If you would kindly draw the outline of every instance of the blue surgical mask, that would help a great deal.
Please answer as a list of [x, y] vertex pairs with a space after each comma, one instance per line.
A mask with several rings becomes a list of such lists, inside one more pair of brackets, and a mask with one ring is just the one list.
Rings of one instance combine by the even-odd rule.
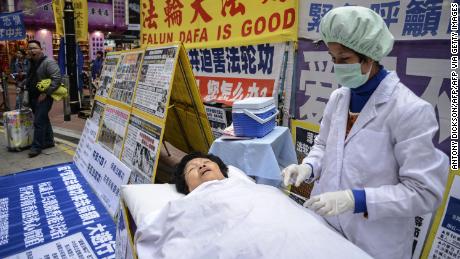
[[372, 69], [372, 63], [369, 70], [366, 74], [362, 74], [361, 69], [361, 63], [355, 63], [353, 64], [334, 64], [335, 77], [338, 83], [343, 86], [350, 88], [356, 88], [366, 83], [369, 78], [370, 72]]

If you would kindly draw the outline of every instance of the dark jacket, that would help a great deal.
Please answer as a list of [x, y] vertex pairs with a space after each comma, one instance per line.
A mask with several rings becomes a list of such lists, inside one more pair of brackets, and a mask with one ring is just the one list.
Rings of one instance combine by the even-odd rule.
[[38, 82], [44, 79], [51, 79], [51, 86], [47, 89], [46, 94], [50, 96], [60, 85], [62, 80], [60, 70], [58, 65], [55, 60], [50, 58], [46, 56], [44, 56], [40, 59], [44, 59], [38, 67], [36, 67], [37, 61], [32, 61], [31, 63], [30, 70], [27, 76], [26, 82], [27, 90], [29, 90], [30, 98], [35, 98], [39, 96], [39, 92], [36, 86]]

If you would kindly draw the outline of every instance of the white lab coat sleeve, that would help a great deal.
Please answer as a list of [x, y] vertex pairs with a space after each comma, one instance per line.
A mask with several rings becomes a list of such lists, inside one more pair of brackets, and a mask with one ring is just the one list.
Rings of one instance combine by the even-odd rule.
[[436, 210], [442, 199], [443, 194], [448, 173], [448, 159], [446, 155], [434, 147], [433, 142], [433, 137], [438, 129], [438, 124], [432, 106], [424, 101], [420, 100], [418, 102], [410, 104], [401, 115], [391, 130], [394, 132], [393, 138], [395, 142], [393, 151], [399, 166], [398, 184], [392, 185], [385, 185], [374, 188], [365, 188], [368, 215], [370, 220], [388, 217], [408, 217], [422, 215]]
[[332, 93], [324, 111], [322, 120], [321, 122], [319, 134], [316, 136], [313, 147], [311, 149], [308, 155], [302, 162], [302, 164], [308, 163], [312, 165], [313, 169], [314, 179], [318, 179], [320, 177], [322, 169], [322, 160], [325, 152], [327, 140], [329, 135], [331, 120], [332, 112], [336, 109], [332, 107], [337, 105], [337, 101], [338, 95], [338, 91], [336, 90]]

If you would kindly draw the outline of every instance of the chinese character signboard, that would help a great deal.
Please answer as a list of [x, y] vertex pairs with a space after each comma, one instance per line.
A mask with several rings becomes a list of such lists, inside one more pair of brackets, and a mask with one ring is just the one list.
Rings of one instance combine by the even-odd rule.
[[303, 159], [307, 156], [314, 144], [314, 141], [319, 131], [319, 126], [315, 124], [303, 121], [295, 120], [291, 120], [291, 125], [293, 141], [294, 142], [297, 159], [300, 164]]
[[275, 93], [279, 83], [282, 69], [286, 64], [286, 59], [283, 58], [288, 46], [286, 43], [277, 43], [273, 44], [264, 44], [206, 49], [191, 49], [187, 52], [200, 89], [201, 98], [205, 102], [214, 102], [223, 103], [231, 106], [235, 100], [239, 100], [250, 97], [270, 97]]
[[143, 46], [169, 43], [180, 40], [188, 48], [232, 46], [239, 45], [243, 42], [247, 44], [254, 44], [270, 42], [297, 41], [297, 27], [298, 15], [297, 10], [298, 0], [289, 1], [281, 0], [256, 0], [252, 1], [232, 0], [213, 1], [195, 0], [179, 0], [165, 1], [141, 0], [140, 8], [141, 12], [141, 42]]
[[[403, 83], [416, 94], [433, 105], [440, 125], [438, 133], [434, 138], [435, 145], [448, 155], [450, 151], [450, 96], [450, 71], [447, 69], [450, 65], [449, 41], [441, 40], [425, 41], [427, 40], [413, 41], [397, 41], [388, 57], [383, 58], [380, 63], [389, 71], [396, 71], [398, 76]], [[333, 63], [327, 49], [323, 44], [318, 47], [312, 41], [300, 39], [298, 49], [296, 79], [298, 86], [294, 95], [294, 115], [296, 119], [305, 120], [319, 125], [327, 102], [332, 91], [338, 88], [333, 71]]]
[[77, 167], [81, 173], [95, 192], [112, 217], [115, 217], [118, 210], [120, 193], [120, 185], [127, 184], [131, 170], [112, 154], [103, 148], [96, 142], [96, 138], [98, 130], [98, 125], [92, 120], [87, 120], [77, 148], [75, 153], [74, 160]]
[[26, 35], [25, 29], [23, 21], [23, 15], [22, 11], [18, 11], [20, 12], [6, 13], [1, 13], [0, 16], [0, 40], [18, 40], [23, 39], [27, 36]]
[[115, 225], [112, 219], [75, 166], [71, 164], [66, 164], [5, 176], [0, 179], [0, 185], [3, 191], [0, 195], [0, 258], [71, 258], [75, 257], [84, 258], [113, 258], [115, 254]]
[[357, 5], [367, 7], [380, 14], [386, 23], [396, 40], [442, 39], [450, 39], [450, 28], [449, 24], [450, 18], [450, 1], [428, 1], [424, 0], [418, 1], [399, 1], [391, 0], [369, 1], [360, 1], [356, 0], [348, 1], [331, 0], [321, 1], [313, 1], [301, 0], [299, 13], [302, 14], [299, 20], [299, 37], [315, 40], [320, 38], [319, 31], [319, 26], [321, 18], [329, 11], [333, 8], [348, 5]]

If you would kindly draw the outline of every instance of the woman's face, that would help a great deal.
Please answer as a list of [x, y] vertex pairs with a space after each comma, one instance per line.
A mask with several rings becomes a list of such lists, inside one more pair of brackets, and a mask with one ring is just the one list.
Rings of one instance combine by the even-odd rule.
[[190, 192], [192, 191], [201, 184], [208, 181], [217, 180], [221, 180], [225, 178], [220, 169], [217, 163], [214, 162], [209, 159], [205, 158], [196, 158], [189, 161], [186, 165], [184, 171], [185, 176], [185, 180], [188, 186]]
[[[338, 43], [333, 42], [329, 42], [328, 44], [329, 52], [328, 52], [330, 55], [334, 64], [351, 64], [360, 63], [360, 59], [358, 55], [353, 51], [350, 49]], [[372, 63], [372, 62], [371, 58], [367, 60], [362, 60], [361, 66], [361, 70], [362, 74], [366, 74], [369, 70]]]

